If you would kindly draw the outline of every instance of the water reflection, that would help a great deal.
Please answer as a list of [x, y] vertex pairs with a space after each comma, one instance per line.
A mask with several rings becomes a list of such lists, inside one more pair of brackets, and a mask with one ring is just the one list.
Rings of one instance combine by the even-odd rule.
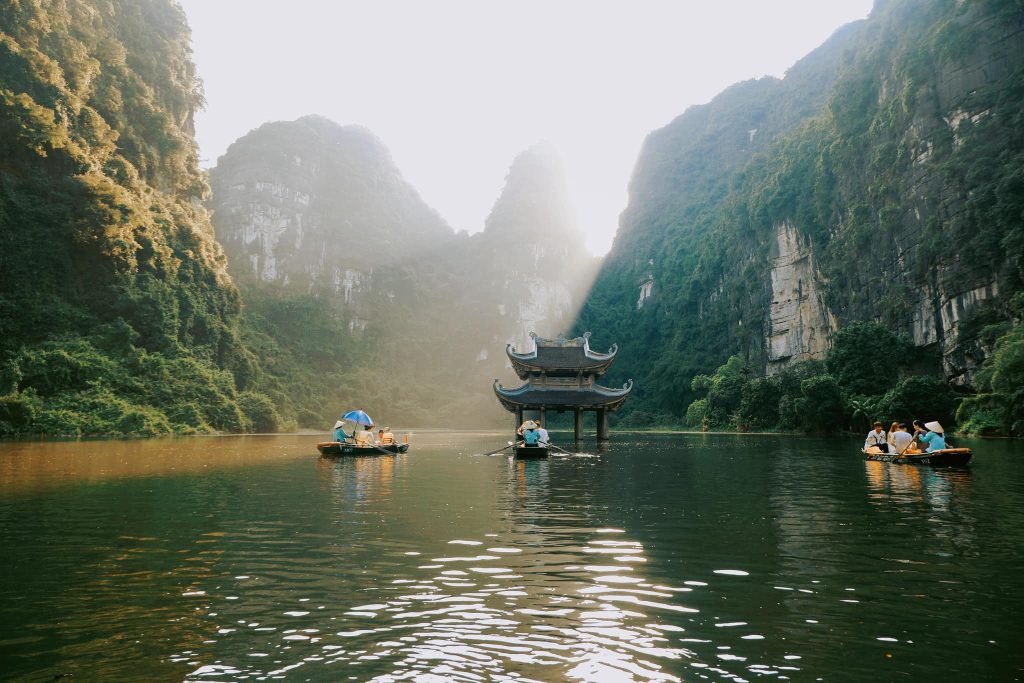
[[[249, 680], [279, 677], [316, 680], [634, 680], [638, 681], [794, 679], [884, 680], [925, 676], [943, 680], [1009, 680], [1020, 674], [1013, 635], [1022, 595], [1018, 552], [1024, 520], [1024, 486], [1017, 460], [1007, 457], [964, 472], [904, 468], [828, 453], [814, 440], [745, 436], [624, 436], [603, 453], [534, 461], [470, 455], [487, 451], [494, 437], [477, 434], [427, 434], [407, 456], [319, 459], [307, 443], [301, 457], [289, 453], [293, 438], [223, 445], [232, 456], [198, 454], [209, 467], [188, 463], [182, 470], [136, 469], [94, 477], [92, 464], [78, 463], [73, 471], [23, 462], [7, 468], [1, 501], [0, 670], [13, 679], [44, 680], [71, 674], [83, 680]], [[956, 649], [935, 636], [955, 629]]]

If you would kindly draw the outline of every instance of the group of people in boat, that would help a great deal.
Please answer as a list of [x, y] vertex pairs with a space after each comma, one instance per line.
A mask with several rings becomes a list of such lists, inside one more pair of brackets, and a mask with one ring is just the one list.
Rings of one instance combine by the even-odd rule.
[[526, 420], [517, 430], [517, 435], [523, 440], [523, 444], [527, 446], [534, 446], [547, 447], [549, 444], [549, 436], [548, 432], [543, 426], [532, 420]]
[[354, 428], [353, 433], [349, 434], [345, 431], [343, 421], [339, 420], [335, 423], [333, 433], [334, 441], [341, 443], [353, 443], [358, 446], [365, 447], [394, 445], [398, 443], [389, 426], [379, 429], [375, 436], [373, 424], [366, 425], [361, 429]]
[[867, 435], [864, 446], [865, 451], [871, 448], [877, 448], [880, 453], [886, 453], [901, 456], [932, 452], [948, 448], [942, 425], [936, 421], [924, 423], [916, 419], [913, 423], [914, 430], [913, 435], [908, 431], [905, 423], [893, 422], [887, 432], [884, 428], [883, 423], [878, 421], [874, 422], [873, 428]]

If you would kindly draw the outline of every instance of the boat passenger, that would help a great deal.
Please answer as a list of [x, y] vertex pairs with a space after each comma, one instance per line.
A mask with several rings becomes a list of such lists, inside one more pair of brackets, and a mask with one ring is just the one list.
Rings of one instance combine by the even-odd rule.
[[944, 435], [944, 431], [940, 423], [935, 421], [924, 424], [926, 431], [917, 435], [918, 442], [922, 444], [927, 444], [926, 452], [932, 452], [947, 448]]
[[902, 423], [893, 423], [895, 427], [890, 429], [889, 436], [890, 452], [894, 452], [898, 455], [903, 455], [907, 452], [913, 441], [913, 438], [907, 431], [906, 425]]
[[546, 447], [549, 445], [549, 433], [543, 425], [539, 425], [537, 429], [539, 436], [539, 445]]
[[344, 430], [343, 426], [343, 422], [340, 420], [335, 423], [334, 427], [333, 436], [334, 441], [342, 443], [346, 441], [350, 437]]
[[540, 432], [535, 428], [529, 428], [524, 430], [522, 435], [525, 446], [538, 446], [540, 439]]
[[881, 453], [888, 453], [887, 435], [881, 422], [877, 421], [873, 423], [873, 429], [867, 435], [864, 445], [865, 450], [875, 445]]
[[382, 445], [386, 446], [391, 445], [395, 445], [397, 442], [389, 427], [385, 427], [378, 431], [378, 442]]
[[893, 421], [887, 431], [887, 440], [888, 450], [891, 454], [896, 452], [893, 441], [893, 436], [896, 431], [898, 431], [899, 425], [898, 421]]
[[367, 426], [362, 430], [356, 432], [354, 436], [358, 446], [371, 446], [375, 445], [375, 439], [372, 430], [373, 426], [372, 424]]

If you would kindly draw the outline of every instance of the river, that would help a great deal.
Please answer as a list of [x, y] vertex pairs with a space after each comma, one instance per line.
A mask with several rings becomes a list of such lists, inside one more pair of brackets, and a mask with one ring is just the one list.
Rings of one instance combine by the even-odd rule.
[[957, 441], [976, 450], [969, 468], [940, 470], [862, 461], [856, 440], [744, 435], [663, 435], [616, 433], [606, 448], [584, 442], [585, 454], [529, 462], [482, 454], [506, 443], [499, 432], [414, 432], [407, 455], [327, 459], [316, 455], [317, 435], [209, 437], [131, 441], [0, 443], [0, 679], [13, 680], [141, 681], [338, 680], [377, 681], [1007, 681], [1024, 679], [1024, 444], [1013, 441]]

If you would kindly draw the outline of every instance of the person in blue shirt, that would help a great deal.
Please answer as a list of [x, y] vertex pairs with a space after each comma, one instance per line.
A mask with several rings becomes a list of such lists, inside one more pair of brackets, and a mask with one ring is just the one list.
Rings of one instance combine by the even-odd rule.
[[924, 424], [924, 430], [918, 429], [915, 434], [917, 442], [921, 445], [927, 445], [926, 452], [932, 452], [947, 448], [944, 435], [944, 431], [940, 423], [934, 421]]
[[521, 425], [516, 432], [523, 438], [525, 445], [530, 446], [534, 446], [538, 445], [540, 438], [540, 434], [537, 429], [537, 425], [533, 420], [528, 420]]
[[339, 442], [344, 442], [348, 439], [349, 435], [344, 431], [343, 426], [343, 422], [340, 420], [335, 423], [333, 435], [334, 441]]

